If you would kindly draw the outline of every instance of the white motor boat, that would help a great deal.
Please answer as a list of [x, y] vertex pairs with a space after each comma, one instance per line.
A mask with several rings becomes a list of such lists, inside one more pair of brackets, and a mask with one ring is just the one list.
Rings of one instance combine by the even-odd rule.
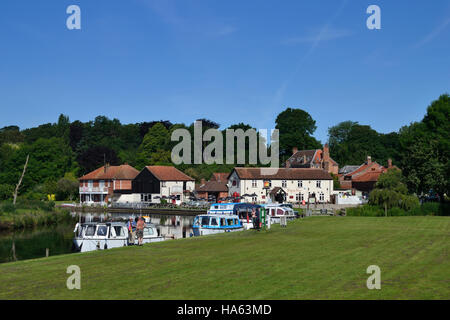
[[[77, 223], [74, 230], [75, 235], [73, 240], [74, 246], [74, 250], [83, 252], [128, 246], [128, 245], [132, 245], [129, 241], [128, 232], [126, 224], [121, 222], [92, 222], [90, 223]], [[156, 228], [153, 224], [146, 224], [144, 231], [143, 243], [147, 243], [163, 241], [165, 239], [158, 235]], [[137, 244], [139, 240], [135, 239], [135, 244]]]
[[291, 206], [284, 204], [270, 203], [268, 204], [263, 204], [262, 207], [264, 207], [267, 211], [267, 215], [270, 216], [271, 223], [280, 223], [281, 216], [282, 217], [286, 217], [287, 221], [296, 219], [298, 217], [296, 212], [295, 212]]

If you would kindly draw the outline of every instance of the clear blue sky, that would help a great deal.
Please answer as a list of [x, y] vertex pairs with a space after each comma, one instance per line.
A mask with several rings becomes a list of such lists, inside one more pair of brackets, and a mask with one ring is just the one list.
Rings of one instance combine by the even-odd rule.
[[[287, 107], [298, 107], [308, 111], [317, 122], [316, 138], [324, 142], [327, 137], [327, 128], [347, 119], [370, 125], [380, 132], [396, 131], [402, 126], [422, 119], [430, 102], [450, 89], [450, 0], [347, 1], [197, 0], [163, 1], [141, 0], [26, 0], [2, 0], [0, 8], [0, 127], [14, 124], [24, 128], [55, 121], [60, 113], [67, 114], [71, 120], [90, 121], [100, 114], [119, 119], [124, 123], [159, 120], [188, 123], [204, 117], [217, 121], [224, 127], [239, 122], [248, 123], [257, 128], [273, 128], [276, 115]], [[66, 27], [66, 8], [72, 4], [80, 5], [82, 13], [82, 29], [70, 31]], [[366, 26], [366, 9], [372, 3], [381, 7], [381, 30], [368, 30]]]

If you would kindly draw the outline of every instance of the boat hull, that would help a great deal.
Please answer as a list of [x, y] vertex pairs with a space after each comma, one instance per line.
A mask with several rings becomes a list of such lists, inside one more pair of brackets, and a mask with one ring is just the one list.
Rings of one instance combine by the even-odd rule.
[[239, 227], [241, 228], [232, 228], [228, 229], [220, 228], [193, 228], [193, 232], [194, 236], [200, 236], [213, 234], [230, 232], [243, 231], [244, 229], [244, 227]]

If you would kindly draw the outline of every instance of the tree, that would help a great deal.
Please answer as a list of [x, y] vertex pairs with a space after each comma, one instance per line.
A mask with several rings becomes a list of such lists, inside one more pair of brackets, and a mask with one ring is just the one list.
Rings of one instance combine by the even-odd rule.
[[21, 186], [23, 178], [25, 174], [28, 164], [29, 159], [29, 155], [27, 155], [27, 156], [24, 167], [23, 166], [23, 171], [18, 182], [14, 191], [13, 198], [13, 203], [15, 206], [17, 198], [20, 186]]
[[14, 190], [14, 186], [7, 184], [0, 184], [0, 200], [5, 200], [10, 199], [13, 195]]
[[400, 161], [399, 151], [400, 146], [399, 141], [399, 135], [395, 132], [387, 134], [382, 134], [377, 132], [367, 125], [361, 125], [356, 122], [348, 121], [344, 121], [328, 129], [328, 131], [331, 157], [343, 166], [347, 164], [352, 165], [360, 164], [366, 160], [367, 156], [370, 156], [382, 165], [386, 165], [389, 158], [396, 162]]
[[394, 207], [398, 207], [409, 210], [419, 205], [417, 197], [408, 194], [408, 190], [404, 182], [404, 178], [400, 170], [396, 169], [391, 169], [381, 175], [375, 185], [375, 189], [370, 193], [369, 200], [369, 204], [378, 205], [384, 207], [385, 212], [385, 216], [387, 216], [387, 209]]
[[77, 161], [81, 169], [81, 174], [86, 174], [104, 165], [105, 162], [111, 165], [119, 165], [120, 161], [115, 150], [105, 146], [93, 146], [88, 149], [82, 153], [77, 157]]
[[347, 141], [349, 137], [351, 130], [354, 126], [358, 124], [358, 122], [350, 121], [344, 121], [332, 127], [328, 128], [328, 134], [329, 138], [328, 141], [330, 149], [330, 152], [333, 153], [337, 152], [339, 146]]
[[419, 194], [427, 194], [432, 190], [439, 194], [441, 201], [444, 201], [444, 194], [449, 194], [450, 184], [450, 95], [446, 94], [441, 96], [435, 101], [433, 101], [427, 109], [427, 113], [421, 122], [412, 123], [411, 125], [401, 128], [399, 136], [402, 150], [402, 166], [410, 190]]
[[[153, 164], [158, 163], [166, 163], [167, 160], [170, 159], [170, 137], [169, 132], [163, 124], [157, 123], [152, 127], [144, 137], [143, 141], [138, 150], [136, 167], [143, 168], [144, 166]], [[168, 157], [166, 156], [168, 151]]]
[[312, 136], [312, 135], [316, 129], [316, 122], [305, 110], [288, 108], [279, 114], [276, 119], [276, 127], [279, 131], [280, 137], [280, 154], [283, 161], [290, 156], [293, 148], [296, 147], [300, 150], [321, 148], [321, 143]]
[[69, 129], [69, 144], [73, 151], [76, 151], [79, 143], [81, 140], [83, 136], [83, 131], [84, 127], [83, 123], [77, 120], [70, 124]]
[[78, 194], [79, 187], [79, 183], [74, 174], [72, 173], [66, 173], [63, 178], [59, 179], [57, 183], [57, 188], [58, 198], [63, 199], [69, 199], [71, 202], [75, 196]]

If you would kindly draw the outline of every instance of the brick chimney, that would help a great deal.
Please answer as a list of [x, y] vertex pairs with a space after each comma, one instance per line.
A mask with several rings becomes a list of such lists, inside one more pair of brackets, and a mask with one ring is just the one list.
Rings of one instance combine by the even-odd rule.
[[371, 164], [372, 160], [371, 161], [371, 156], [367, 156], [367, 164]]
[[204, 178], [202, 178], [201, 181], [201, 185], [205, 185], [206, 182]]
[[390, 157], [388, 160], [388, 168], [392, 168], [392, 160]]
[[329, 161], [330, 157], [329, 152], [329, 147], [328, 143], [326, 143], [323, 148], [323, 160], [325, 161]]
[[106, 173], [108, 168], [109, 168], [110, 164], [108, 163], [106, 163], [104, 167], [104, 173]]
[[292, 150], [292, 155], [296, 154], [298, 152], [298, 148], [297, 147], [293, 147]]

